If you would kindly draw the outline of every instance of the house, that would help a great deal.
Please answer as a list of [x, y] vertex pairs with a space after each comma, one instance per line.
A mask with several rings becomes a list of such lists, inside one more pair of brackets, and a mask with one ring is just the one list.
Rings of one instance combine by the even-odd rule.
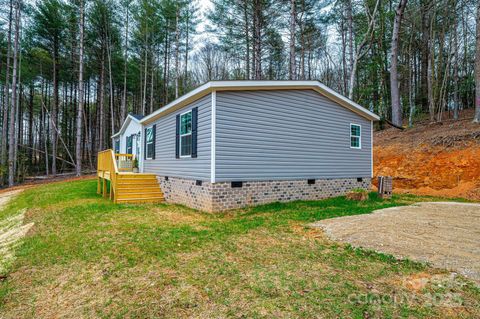
[[128, 114], [121, 128], [117, 133], [112, 136], [112, 143], [115, 153], [123, 153], [134, 154], [138, 158], [140, 153], [142, 142], [141, 136], [142, 128], [140, 121], [144, 116], [135, 114]]
[[[119, 149], [128, 153], [132, 148], [128, 139], [141, 126], [142, 144], [136, 154], [139, 160], [140, 173], [156, 175], [164, 200], [208, 211], [217, 211], [277, 201], [312, 200], [341, 195], [355, 188], [370, 189], [372, 173], [373, 122], [379, 120], [378, 116], [317, 81], [210, 81], [152, 113], [136, 121], [134, 116], [129, 116], [119, 132], [113, 136], [114, 141], [119, 141]], [[122, 140], [129, 146], [122, 149]]]

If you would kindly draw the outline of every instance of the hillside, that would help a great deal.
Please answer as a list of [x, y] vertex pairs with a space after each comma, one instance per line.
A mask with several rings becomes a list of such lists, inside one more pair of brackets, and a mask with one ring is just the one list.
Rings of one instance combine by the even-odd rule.
[[413, 128], [402, 131], [392, 128], [374, 133], [374, 173], [375, 177], [383, 175], [394, 176], [394, 191], [400, 193], [406, 192], [423, 195], [432, 195], [450, 197], [461, 197], [480, 201], [480, 125], [472, 123], [470, 117], [459, 121], [446, 120], [442, 123], [433, 124], [426, 122], [418, 124]]

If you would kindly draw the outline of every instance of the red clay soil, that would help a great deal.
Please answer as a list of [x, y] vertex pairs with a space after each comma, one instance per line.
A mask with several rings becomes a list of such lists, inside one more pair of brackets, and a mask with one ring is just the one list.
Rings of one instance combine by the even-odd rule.
[[470, 118], [457, 121], [447, 120], [442, 123], [430, 124], [426, 123], [418, 125], [414, 128], [403, 131], [393, 128], [382, 131], [374, 132], [374, 176], [392, 176], [394, 181], [394, 191], [400, 193], [406, 192], [421, 195], [429, 195], [447, 197], [460, 197], [475, 200], [480, 200], [480, 125], [472, 123]]

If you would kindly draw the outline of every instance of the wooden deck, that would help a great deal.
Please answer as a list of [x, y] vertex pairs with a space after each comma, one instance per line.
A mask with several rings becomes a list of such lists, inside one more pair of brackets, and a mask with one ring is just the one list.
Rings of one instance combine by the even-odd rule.
[[164, 197], [159, 185], [155, 174], [143, 173], [134, 173], [133, 168], [134, 156], [131, 154], [115, 154], [113, 150], [109, 149], [98, 153], [97, 168], [97, 193], [109, 198], [116, 203], [141, 203], [164, 202]]

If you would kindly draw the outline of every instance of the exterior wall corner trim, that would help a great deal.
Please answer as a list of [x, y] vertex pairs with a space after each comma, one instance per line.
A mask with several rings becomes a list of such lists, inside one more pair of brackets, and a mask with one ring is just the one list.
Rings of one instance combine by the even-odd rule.
[[216, 177], [215, 178], [216, 168], [216, 148], [215, 150], [216, 144], [216, 92], [214, 89], [211, 93], [211, 108], [212, 106], [211, 115], [211, 168], [211, 183], [215, 183]]

